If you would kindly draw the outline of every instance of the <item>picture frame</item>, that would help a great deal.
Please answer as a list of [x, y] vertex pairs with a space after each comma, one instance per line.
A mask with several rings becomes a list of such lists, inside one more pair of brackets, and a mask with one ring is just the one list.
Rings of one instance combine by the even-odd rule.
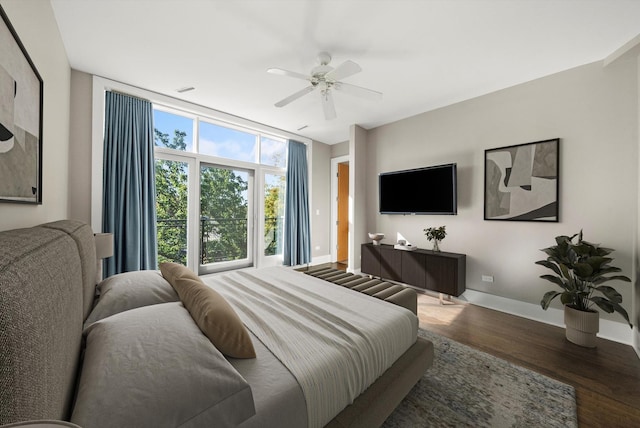
[[35, 204], [42, 204], [42, 187], [43, 81], [3, 8], [0, 6], [0, 90], [0, 202]]
[[560, 138], [546, 140], [485, 150], [484, 213], [484, 220], [559, 222], [559, 168]]

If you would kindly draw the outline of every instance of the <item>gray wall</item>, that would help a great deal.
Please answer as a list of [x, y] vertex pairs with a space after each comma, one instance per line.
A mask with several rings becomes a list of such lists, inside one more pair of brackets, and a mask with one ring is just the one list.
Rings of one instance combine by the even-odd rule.
[[31, 205], [6, 203], [0, 204], [0, 230], [31, 226], [68, 217], [69, 125], [70, 69], [66, 54], [50, 3], [46, 1], [2, 0], [1, 4], [35, 66], [44, 81], [42, 181], [42, 205]]
[[310, 212], [312, 231], [312, 258], [327, 257], [330, 253], [330, 210], [331, 206], [330, 201], [330, 160], [331, 146], [313, 140], [312, 153], [312, 186], [311, 190], [312, 194], [312, 198], [310, 208]]
[[340, 143], [329, 146], [331, 147], [331, 158], [334, 158], [347, 155], [349, 154], [349, 141], [347, 141]]
[[71, 74], [71, 117], [72, 117], [70, 133], [70, 163], [71, 167], [69, 173], [69, 217], [91, 224], [91, 173], [92, 151], [91, 128], [92, 116], [92, 75], [72, 69]]
[[[634, 237], [638, 222], [638, 120], [637, 65], [635, 60], [620, 60], [605, 68], [599, 63], [590, 64], [494, 93], [373, 129], [368, 132], [367, 229], [383, 232], [393, 241], [397, 231], [419, 247], [431, 248], [422, 232], [424, 227], [446, 225], [448, 235], [441, 245], [442, 250], [467, 254], [467, 288], [535, 304], [552, 285], [538, 278], [546, 269], [533, 264], [545, 256], [539, 249], [552, 245], [556, 235], [576, 233], [583, 228], [586, 239], [614, 248], [615, 263], [629, 276], [633, 276]], [[542, 140], [561, 137], [560, 170], [560, 222], [556, 224], [525, 222], [483, 221], [484, 150], [499, 147]], [[394, 216], [377, 214], [377, 173], [444, 163], [458, 163], [458, 188], [459, 204], [457, 216]], [[632, 309], [632, 285], [618, 282], [614, 286], [622, 293], [626, 310]], [[429, 189], [416, 189], [415, 198], [429, 198]], [[481, 282], [481, 275], [494, 275], [495, 283]], [[603, 314], [603, 318], [621, 322], [620, 316]]]

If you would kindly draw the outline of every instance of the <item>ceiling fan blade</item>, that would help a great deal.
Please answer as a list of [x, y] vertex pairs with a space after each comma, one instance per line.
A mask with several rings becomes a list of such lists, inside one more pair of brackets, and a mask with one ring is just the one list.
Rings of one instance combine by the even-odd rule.
[[269, 73], [278, 75], [291, 77], [300, 79], [305, 80], [310, 80], [310, 76], [309, 76], [299, 73], [278, 68], [271, 68], [266, 71]]
[[325, 118], [327, 120], [331, 120], [336, 118], [336, 111], [331, 92], [330, 90], [324, 90], [322, 93], [322, 102]]
[[325, 78], [334, 81], [338, 81], [362, 71], [361, 67], [353, 61], [347, 60], [328, 73], [326, 73]]
[[380, 92], [364, 88], [354, 85], [346, 83], [341, 82], [336, 82], [332, 87], [336, 89], [346, 93], [364, 98], [373, 100], [377, 100], [381, 99], [383, 94]]
[[276, 107], [282, 107], [303, 96], [312, 91], [317, 87], [314, 86], [309, 86], [291, 95], [276, 103], [275, 104]]

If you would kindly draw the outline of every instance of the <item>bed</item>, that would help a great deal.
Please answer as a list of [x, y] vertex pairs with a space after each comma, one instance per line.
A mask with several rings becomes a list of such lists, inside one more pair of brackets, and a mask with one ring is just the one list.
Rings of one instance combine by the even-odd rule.
[[[93, 233], [87, 224], [66, 219], [36, 227], [0, 232], [0, 424], [29, 420], [48, 419], [71, 421], [85, 428], [118, 426], [217, 427], [379, 427], [432, 363], [434, 345], [416, 336], [418, 319], [406, 309], [283, 267], [247, 270], [202, 277], [203, 287], [218, 295], [233, 310], [251, 344], [255, 358], [239, 358], [209, 336], [177, 288], [157, 271], [132, 272], [109, 278], [99, 285], [100, 298], [96, 300], [96, 263]], [[212, 324], [223, 336], [234, 330], [218, 320]], [[311, 360], [320, 355], [319, 369]], [[339, 349], [346, 350], [341, 356], [332, 355]], [[288, 343], [302, 345], [290, 349]]]

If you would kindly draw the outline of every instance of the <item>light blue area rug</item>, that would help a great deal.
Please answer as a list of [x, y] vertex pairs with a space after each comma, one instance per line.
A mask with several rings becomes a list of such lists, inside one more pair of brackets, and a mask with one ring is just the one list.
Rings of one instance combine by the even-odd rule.
[[575, 391], [573, 387], [527, 369], [515, 365], [436, 334], [420, 329], [419, 334], [435, 344], [435, 357], [433, 365], [383, 425], [384, 428], [435, 427], [534, 427], [557, 428], [577, 427]]

